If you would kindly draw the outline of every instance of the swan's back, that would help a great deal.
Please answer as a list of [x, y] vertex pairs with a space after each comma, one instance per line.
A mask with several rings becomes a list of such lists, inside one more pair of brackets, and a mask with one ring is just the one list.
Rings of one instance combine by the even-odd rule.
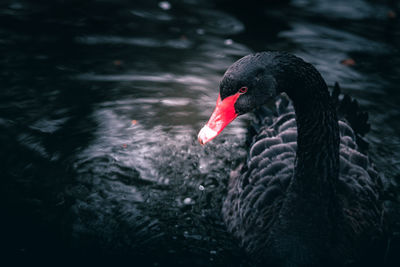
[[[229, 185], [229, 191], [223, 206], [223, 216], [229, 230], [241, 241], [242, 245], [257, 262], [269, 262], [279, 252], [272, 248], [271, 232], [279, 222], [280, 210], [286, 198], [288, 188], [293, 176], [296, 157], [297, 139], [297, 128], [294, 110], [285, 98], [281, 98], [275, 117], [264, 116], [253, 135], [246, 163], [239, 170], [232, 172]], [[302, 262], [306, 265], [311, 262], [315, 262], [315, 258], [325, 258], [331, 260], [330, 264], [343, 264], [340, 258], [357, 259], [359, 252], [352, 248], [364, 248], [373, 238], [381, 236], [382, 222], [382, 207], [379, 200], [380, 188], [379, 177], [365, 154], [360, 151], [355, 133], [346, 121], [340, 119], [339, 123], [340, 133], [340, 171], [336, 192], [344, 213], [344, 221], [337, 221], [337, 233], [340, 240], [335, 248], [327, 248], [318, 247], [319, 242], [313, 242], [313, 236], [310, 243], [301, 248], [293, 247], [295, 261]], [[336, 218], [332, 218], [334, 224]]]

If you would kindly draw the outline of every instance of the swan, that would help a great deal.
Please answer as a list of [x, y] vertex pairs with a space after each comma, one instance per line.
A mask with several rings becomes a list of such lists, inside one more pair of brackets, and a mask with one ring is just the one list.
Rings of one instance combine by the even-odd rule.
[[[215, 109], [206, 125], [198, 133], [198, 141], [204, 145], [217, 136], [234, 119], [257, 108], [256, 113], [260, 118], [254, 127], [246, 160], [239, 168], [231, 173], [227, 195], [223, 203], [222, 215], [228, 230], [239, 241], [256, 265], [271, 266], [350, 266], [360, 262], [371, 264], [376, 253], [376, 247], [385, 234], [384, 206], [380, 198], [382, 187], [380, 177], [362, 147], [362, 139], [357, 138], [368, 129], [366, 113], [358, 112], [358, 104], [347, 96], [339, 101], [338, 85], [331, 96], [324, 80], [315, 67], [296, 56], [285, 52], [260, 52], [243, 57], [230, 66], [225, 73], [220, 84], [218, 100]], [[270, 116], [263, 105], [278, 98], [276, 116]], [[350, 108], [350, 113], [339, 119], [338, 113], [345, 101]], [[351, 118], [359, 127], [359, 132], [351, 127]], [[292, 104], [284, 97], [282, 92], [290, 99]]]

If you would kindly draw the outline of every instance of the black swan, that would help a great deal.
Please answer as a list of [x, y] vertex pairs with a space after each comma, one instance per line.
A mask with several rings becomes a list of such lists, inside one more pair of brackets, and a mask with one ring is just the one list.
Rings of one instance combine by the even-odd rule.
[[[262, 52], [243, 57], [228, 68], [220, 84], [220, 92], [216, 107], [208, 122], [201, 130], [198, 136], [200, 144], [204, 144], [214, 138], [236, 117], [263, 105], [284, 91], [292, 101], [293, 105], [288, 104], [287, 98], [281, 97], [277, 117], [266, 116], [267, 109], [259, 108], [256, 112], [261, 118], [253, 133], [246, 163], [231, 174], [227, 196], [223, 204], [222, 214], [228, 229], [241, 243], [256, 265], [275, 266], [353, 266], [359, 261], [371, 265], [370, 256], [377, 253], [375, 246], [383, 237], [385, 231], [384, 222], [384, 209], [380, 197], [382, 185], [379, 176], [365, 154], [361, 151], [356, 132], [350, 127], [351, 123], [344, 118], [338, 119], [341, 103], [356, 104], [347, 96], [339, 101], [337, 86], [332, 95], [320, 74], [312, 65], [293, 55], [282, 52]], [[366, 113], [361, 114], [356, 106], [347, 115], [363, 132], [368, 125]]]

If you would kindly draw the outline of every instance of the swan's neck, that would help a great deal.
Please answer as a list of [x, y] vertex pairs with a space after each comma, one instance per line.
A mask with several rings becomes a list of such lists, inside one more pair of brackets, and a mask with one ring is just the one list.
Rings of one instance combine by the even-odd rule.
[[335, 108], [333, 104], [326, 84], [316, 69], [309, 64], [297, 58], [285, 57], [283, 63], [276, 73], [275, 77], [278, 83], [278, 91], [287, 93], [293, 102], [296, 114], [296, 120], [298, 132], [296, 161], [292, 180], [286, 192], [286, 196], [279, 214], [279, 221], [275, 226], [275, 233], [272, 238], [279, 244], [293, 244], [295, 248], [300, 247], [313, 250], [328, 251], [331, 245], [337, 241], [338, 226], [342, 224], [343, 216], [341, 205], [336, 192], [336, 185], [338, 180], [339, 166], [339, 149], [340, 141], [338, 121]]
[[320, 194], [326, 194], [326, 192], [334, 190], [334, 185], [338, 179], [339, 165], [339, 149], [340, 139], [337, 115], [326, 84], [319, 72], [310, 64], [306, 63], [299, 58], [291, 57], [281, 57], [275, 76], [279, 85], [278, 91], [282, 92], [286, 92], [293, 102], [295, 108], [297, 125], [298, 129], [296, 162], [293, 181], [300, 187], [304, 187], [305, 192], [320, 192]]
[[298, 133], [296, 163], [294, 173], [294, 180], [305, 186], [308, 192], [315, 189], [323, 194], [327, 191], [334, 190], [336, 181], [338, 180], [339, 166], [339, 146], [340, 140], [338, 122], [336, 112], [330, 100], [327, 88], [323, 88], [327, 92], [320, 94], [316, 93], [312, 98], [311, 95], [308, 102], [296, 103], [296, 99], [293, 100], [295, 108]]
[[[294, 231], [286, 237], [290, 243], [297, 242], [306, 247], [319, 247], [323, 250], [328, 249], [330, 244], [336, 240], [337, 227], [343, 218], [341, 203], [336, 192], [339, 173], [339, 149], [340, 141], [338, 121], [336, 113], [325, 85], [321, 94], [317, 93], [309, 96], [308, 101], [299, 102], [297, 98], [292, 98], [295, 109], [297, 126], [298, 131], [296, 160], [293, 177], [287, 191], [286, 198], [280, 212], [280, 224], [283, 232]], [[318, 241], [305, 237], [299, 241], [293, 237], [304, 234], [312, 237], [319, 236]]]

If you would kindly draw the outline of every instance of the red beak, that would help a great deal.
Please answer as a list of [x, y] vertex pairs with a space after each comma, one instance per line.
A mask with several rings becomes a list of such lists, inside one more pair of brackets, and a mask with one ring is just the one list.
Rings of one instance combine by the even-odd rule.
[[240, 93], [236, 93], [236, 94], [226, 97], [222, 102], [219, 94], [215, 109], [206, 125], [201, 129], [198, 135], [198, 139], [201, 145], [205, 144], [220, 134], [225, 127], [238, 116], [235, 110], [234, 106], [236, 102], [240, 95]]

